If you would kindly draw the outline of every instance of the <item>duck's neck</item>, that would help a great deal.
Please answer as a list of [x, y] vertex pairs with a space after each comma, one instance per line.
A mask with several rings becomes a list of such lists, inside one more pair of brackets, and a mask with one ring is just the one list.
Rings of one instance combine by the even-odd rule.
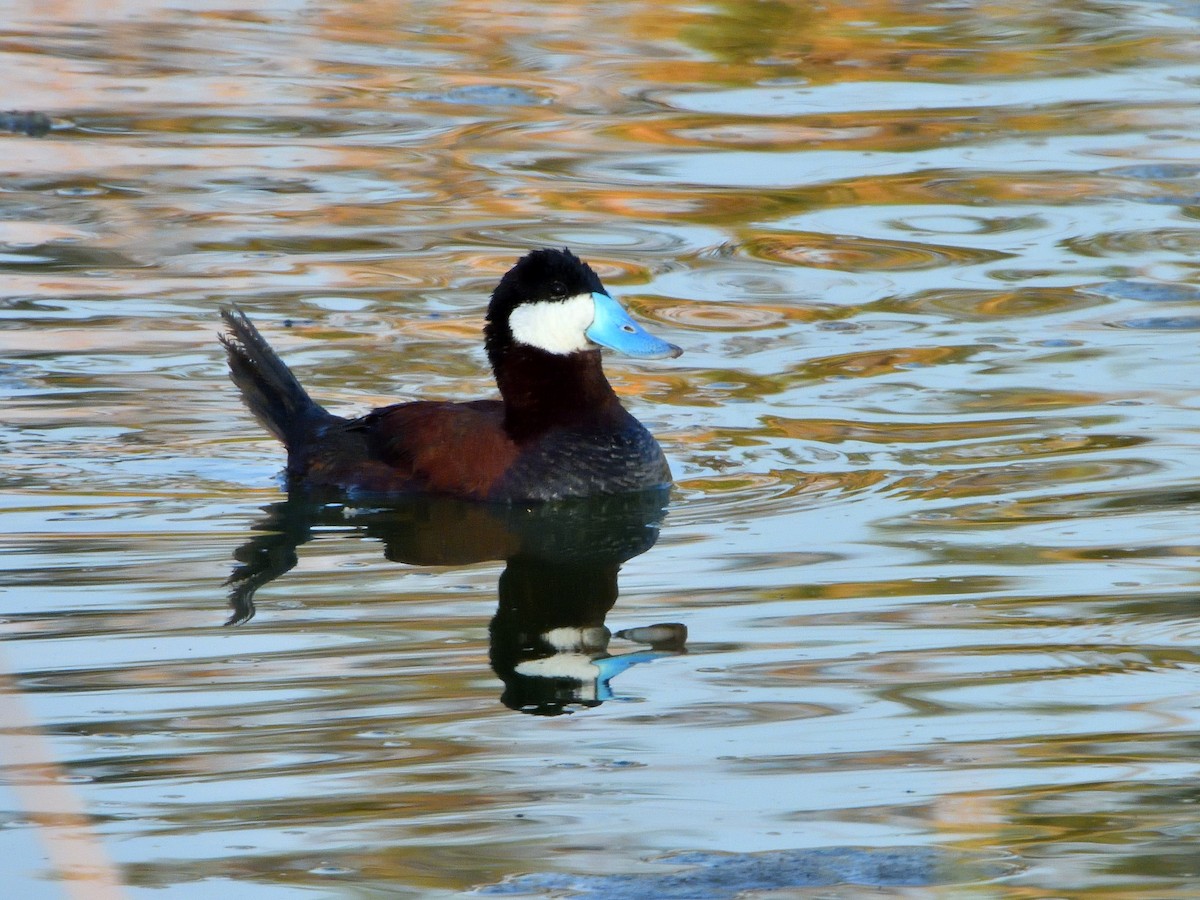
[[566, 355], [551, 354], [534, 348], [515, 346], [509, 348], [494, 364], [495, 377], [505, 404], [505, 427], [518, 440], [532, 436], [551, 427], [577, 425], [604, 419], [620, 412], [622, 407], [603, 373], [600, 350], [587, 350]]

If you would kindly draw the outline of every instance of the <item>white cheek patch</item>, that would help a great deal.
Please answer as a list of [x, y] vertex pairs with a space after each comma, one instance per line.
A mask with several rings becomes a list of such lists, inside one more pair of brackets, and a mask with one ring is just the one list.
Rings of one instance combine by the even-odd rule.
[[591, 293], [574, 295], [563, 301], [551, 301], [523, 304], [513, 310], [509, 318], [509, 328], [515, 341], [554, 354], [565, 355], [590, 348], [591, 344], [585, 333], [592, 323], [595, 315], [595, 307]]

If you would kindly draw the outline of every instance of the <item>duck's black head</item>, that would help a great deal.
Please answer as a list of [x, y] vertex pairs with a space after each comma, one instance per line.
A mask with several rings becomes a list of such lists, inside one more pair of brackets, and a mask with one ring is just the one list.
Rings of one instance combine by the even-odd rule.
[[565, 356], [606, 347], [631, 356], [650, 358], [679, 356], [682, 350], [645, 332], [608, 293], [592, 269], [567, 249], [544, 248], [530, 252], [504, 275], [492, 295], [485, 328], [487, 354], [495, 370], [513, 348], [528, 348], [555, 356]]

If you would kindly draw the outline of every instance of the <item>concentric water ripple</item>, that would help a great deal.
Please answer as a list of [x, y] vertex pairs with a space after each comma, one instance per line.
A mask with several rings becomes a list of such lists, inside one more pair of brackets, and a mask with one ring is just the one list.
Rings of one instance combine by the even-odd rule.
[[1075, 240], [1066, 242], [1072, 251], [1083, 256], [1106, 256], [1139, 255], [1153, 251], [1157, 256], [1166, 257], [1176, 254], [1193, 259], [1200, 251], [1200, 228], [1192, 229], [1159, 229], [1150, 231], [1095, 234], [1086, 239]]
[[777, 263], [850, 271], [901, 271], [978, 264], [1003, 258], [1003, 254], [957, 247], [867, 240], [846, 235], [797, 234], [764, 236], [746, 244], [742, 250], [749, 255]]

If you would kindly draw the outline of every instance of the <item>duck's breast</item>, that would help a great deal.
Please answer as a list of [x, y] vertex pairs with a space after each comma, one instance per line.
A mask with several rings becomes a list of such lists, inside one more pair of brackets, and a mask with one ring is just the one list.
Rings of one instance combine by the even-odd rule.
[[625, 493], [659, 487], [670, 483], [671, 474], [663, 452], [654, 437], [632, 416], [626, 414], [616, 423], [610, 423], [553, 428], [521, 446], [521, 451], [493, 487], [493, 499], [516, 500], [524, 499], [547, 500]]

